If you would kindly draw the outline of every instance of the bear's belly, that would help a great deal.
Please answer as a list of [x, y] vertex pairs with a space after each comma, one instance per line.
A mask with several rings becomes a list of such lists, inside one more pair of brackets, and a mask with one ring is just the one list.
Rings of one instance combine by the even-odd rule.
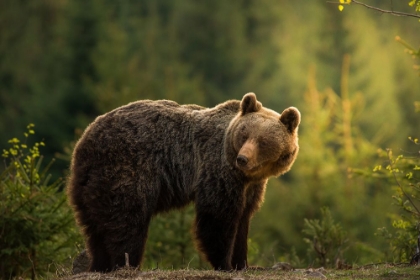
[[165, 212], [173, 209], [177, 209], [182, 208], [188, 205], [192, 200], [193, 202], [194, 194], [187, 191], [185, 187], [183, 188], [166, 186], [161, 186], [156, 207], [155, 213]]

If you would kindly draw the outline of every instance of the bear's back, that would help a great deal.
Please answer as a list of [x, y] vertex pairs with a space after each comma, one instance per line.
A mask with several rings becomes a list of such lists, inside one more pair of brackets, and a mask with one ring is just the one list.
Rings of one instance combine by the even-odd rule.
[[[214, 151], [222, 149], [224, 132], [230, 121], [236, 113], [238, 107], [233, 101], [210, 109], [196, 105], [180, 105], [175, 102], [166, 100], [154, 101], [146, 100], [134, 102], [118, 108], [97, 118], [86, 130], [77, 144], [73, 155], [71, 188], [78, 190], [73, 192], [73, 200], [76, 204], [88, 195], [98, 192], [104, 194], [110, 191], [122, 191], [126, 193], [134, 193], [140, 191], [133, 188], [133, 180], [144, 180], [151, 186], [160, 186], [145, 190], [146, 185], [137, 186], [144, 192], [159, 192], [156, 212], [183, 205], [192, 199], [194, 182], [197, 170], [203, 155], [209, 161], [209, 155], [214, 158], [213, 166], [220, 166], [220, 162], [213, 157], [221, 154]], [[85, 191], [83, 186], [89, 186]]]

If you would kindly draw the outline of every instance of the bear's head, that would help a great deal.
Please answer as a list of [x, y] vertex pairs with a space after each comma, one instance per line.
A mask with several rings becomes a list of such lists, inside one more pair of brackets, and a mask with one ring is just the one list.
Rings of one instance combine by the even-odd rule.
[[272, 110], [263, 107], [256, 97], [255, 93], [247, 93], [240, 103], [240, 110], [230, 123], [227, 132], [225, 142], [225, 151], [229, 163], [243, 172], [248, 178], [255, 179], [260, 179], [267, 178], [271, 176], [278, 176], [290, 170], [291, 167], [297, 156], [299, 148], [298, 143], [298, 126], [300, 123], [300, 113], [295, 107], [289, 107], [279, 114]]

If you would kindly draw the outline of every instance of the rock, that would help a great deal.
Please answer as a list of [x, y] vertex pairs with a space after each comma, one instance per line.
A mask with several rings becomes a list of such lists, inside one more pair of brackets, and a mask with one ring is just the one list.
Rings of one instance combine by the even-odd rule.
[[272, 266], [272, 269], [277, 270], [282, 270], [289, 271], [294, 269], [289, 263], [283, 262], [279, 262]]
[[315, 278], [326, 279], [328, 278], [324, 275], [326, 272], [326, 270], [322, 267], [316, 269], [310, 268], [309, 269], [305, 271], [306, 276], [308, 277]]
[[72, 270], [73, 274], [77, 274], [85, 272], [87, 272], [89, 268], [89, 258], [86, 250], [84, 250], [74, 259], [73, 264]]
[[323, 274], [326, 274], [327, 271], [323, 268], [325, 267], [321, 267], [314, 270], [317, 271]]

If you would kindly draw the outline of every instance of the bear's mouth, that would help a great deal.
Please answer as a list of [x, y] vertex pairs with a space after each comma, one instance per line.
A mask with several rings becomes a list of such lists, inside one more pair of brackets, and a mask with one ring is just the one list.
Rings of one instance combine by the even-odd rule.
[[250, 167], [245, 171], [252, 172], [250, 173], [258, 171], [260, 168], [261, 170], [262, 164], [259, 164], [259, 165], [251, 167]]
[[264, 165], [260, 164], [259, 165], [251, 167], [239, 167], [239, 168], [246, 176], [250, 176], [254, 177], [255, 176], [261, 172], [262, 172], [262, 168], [263, 166]]
[[257, 171], [262, 167], [264, 163], [261, 163], [257, 165], [253, 165], [249, 163], [240, 164], [239, 165], [238, 160], [235, 164], [237, 168], [243, 171], [244, 172], [249, 173], [253, 173]]

